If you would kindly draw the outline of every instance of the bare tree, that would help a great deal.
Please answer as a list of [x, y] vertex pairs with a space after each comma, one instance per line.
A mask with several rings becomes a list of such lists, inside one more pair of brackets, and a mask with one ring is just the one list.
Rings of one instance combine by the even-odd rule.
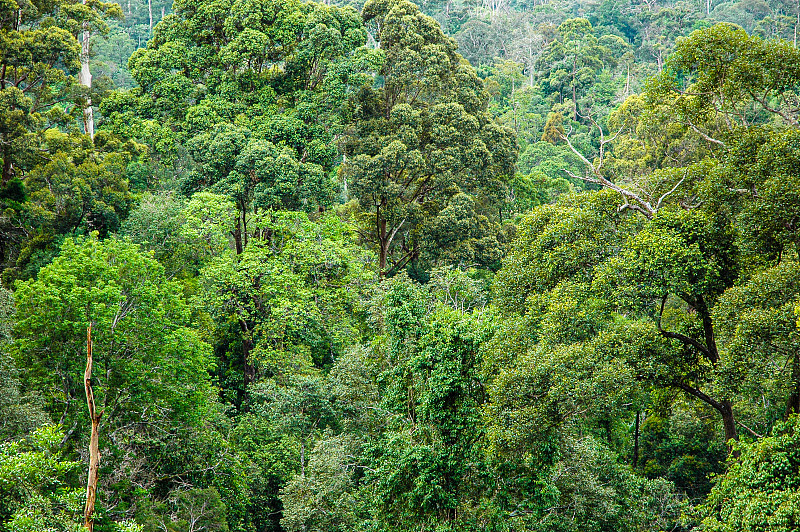
[[91, 433], [89, 449], [89, 465], [87, 483], [87, 496], [84, 516], [85, 520], [84, 525], [88, 532], [93, 531], [96, 496], [100, 458], [99, 447], [99, 425], [102, 413], [97, 411], [91, 382], [93, 361], [92, 348], [91, 323], [87, 330], [87, 363], [84, 375], [84, 383], [87, 402], [91, 423]]

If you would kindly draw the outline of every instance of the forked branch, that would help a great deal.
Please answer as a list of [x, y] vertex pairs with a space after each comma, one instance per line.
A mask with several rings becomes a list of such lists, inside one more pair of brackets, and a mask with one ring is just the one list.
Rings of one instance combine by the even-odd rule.
[[642, 214], [648, 219], [652, 219], [661, 207], [665, 199], [674, 193], [686, 179], [686, 174], [668, 191], [660, 197], [654, 207], [651, 201], [645, 199], [635, 192], [621, 186], [609, 180], [600, 172], [604, 159], [606, 145], [612, 142], [620, 135], [624, 128], [624, 125], [612, 137], [606, 137], [602, 127], [590, 116], [585, 117], [598, 129], [600, 136], [600, 142], [599, 155], [595, 164], [579, 151], [572, 143], [570, 137], [572, 128], [566, 133], [559, 133], [560, 138], [565, 141], [572, 152], [583, 162], [587, 169], [587, 173], [583, 177], [565, 169], [564, 170], [570, 177], [587, 182], [601, 185], [618, 193], [622, 196], [623, 202], [618, 211], [629, 209], [634, 210]]

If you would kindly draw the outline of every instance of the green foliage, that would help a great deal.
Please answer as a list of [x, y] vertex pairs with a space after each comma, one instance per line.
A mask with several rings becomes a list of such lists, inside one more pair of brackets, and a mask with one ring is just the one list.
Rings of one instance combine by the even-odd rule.
[[[94, 346], [94, 389], [99, 407], [103, 412], [100, 434], [102, 490], [119, 482], [153, 486], [158, 480], [193, 469], [192, 462], [202, 456], [202, 446], [214, 417], [214, 405], [208, 371], [214, 367], [209, 348], [192, 327], [189, 308], [181, 298], [179, 285], [165, 279], [163, 267], [151, 258], [140, 254], [135, 245], [112, 238], [100, 243], [94, 236], [80, 241], [66, 240], [59, 256], [32, 281], [17, 283], [15, 298], [18, 312], [14, 340], [10, 347], [17, 365], [28, 368], [20, 378], [26, 390], [36, 390], [51, 418], [72, 428], [64, 441], [84, 449], [88, 436], [83, 390], [87, 326], [92, 323]], [[114, 496], [128, 499], [136, 493], [122, 491]], [[142, 462], [154, 464], [142, 469]]]
[[[202, 375], [212, 365], [207, 348], [190, 328], [188, 309], [180, 297], [177, 285], [166, 281], [162, 267], [154, 260], [140, 254], [132, 244], [112, 239], [100, 242], [94, 237], [81, 241], [66, 240], [59, 255], [52, 264], [43, 269], [36, 280], [18, 283], [15, 294], [19, 318], [12, 347], [16, 361], [30, 369], [25, 376], [26, 384], [44, 391], [48, 408], [53, 414], [60, 413], [59, 405], [68, 405], [67, 420], [83, 411], [79, 404], [69, 404], [81, 397], [86, 328], [92, 323], [96, 357], [95, 363], [100, 380], [97, 393], [100, 403], [113, 407], [104, 414], [108, 424], [121, 424], [131, 416], [135, 418], [158, 403], [181, 416], [203, 416], [200, 407], [209, 391], [207, 378]], [[161, 369], [159, 374], [152, 373], [155, 367]]]
[[77, 481], [75, 473], [80, 464], [63, 456], [60, 443], [64, 434], [53, 425], [38, 429], [22, 440], [0, 444], [0, 530], [11, 532], [33, 532], [43, 530], [54, 530], [63, 531], [74, 530], [78, 525], [82, 512], [81, 490], [76, 487]]
[[686, 87], [686, 94], [678, 100], [675, 112], [685, 120], [697, 123], [699, 117], [710, 112], [719, 112], [726, 118], [727, 128], [734, 124], [746, 126], [754, 122], [767, 120], [765, 113], [770, 113], [784, 123], [794, 126], [798, 124], [797, 112], [790, 103], [800, 83], [800, 71], [797, 67], [799, 56], [796, 48], [790, 43], [778, 40], [765, 41], [758, 37], [751, 37], [742, 29], [730, 24], [718, 24], [710, 28], [693, 32], [688, 38], [678, 41], [675, 51], [668, 63], [669, 70], [655, 82], [665, 85], [664, 89], [679, 90]]
[[[196, 192], [208, 186], [231, 197], [240, 211], [242, 225], [250, 209], [295, 209], [312, 211], [330, 206], [335, 193], [330, 175], [336, 156], [332, 140], [341, 127], [340, 109], [348, 91], [366, 82], [363, 72], [374, 63], [373, 54], [362, 47], [367, 38], [355, 10], [310, 3], [265, 1], [258, 3], [222, 0], [214, 3], [186, 1], [175, 4], [175, 14], [165, 18], [157, 27], [149, 48], [135, 51], [128, 66], [138, 87], [106, 99], [103, 108], [109, 129], [127, 137], [143, 139], [153, 151], [156, 174], [178, 174], [186, 191]], [[210, 27], [207, 17], [220, 17]]]
[[760, 530], [789, 531], [797, 529], [797, 483], [800, 460], [798, 453], [798, 416], [793, 416], [787, 422], [776, 425], [772, 434], [753, 443], [740, 445], [741, 455], [738, 460], [732, 461], [726, 474], [717, 478], [708, 500], [699, 508], [697, 517], [702, 520], [698, 530], [709, 531], [729, 531], [733, 530], [750, 531]]
[[29, 278], [54, 255], [63, 233], [84, 234], [96, 229], [103, 235], [118, 229], [120, 220], [127, 212], [130, 200], [126, 172], [128, 164], [142, 156], [141, 147], [131, 143], [124, 144], [106, 134], [98, 135], [94, 145], [77, 127], [89, 94], [74, 78], [80, 66], [80, 45], [76, 37], [84, 31], [103, 32], [107, 28], [103, 18], [119, 15], [118, 5], [101, 2], [83, 3], [73, 0], [61, 0], [54, 2], [20, 3], [9, 1], [0, 5], [0, 23], [3, 33], [0, 66], [0, 128], [2, 171], [0, 178], [0, 208], [3, 212], [0, 228], [0, 259], [7, 282], [16, 278]]
[[[0, 261], [7, 289], [0, 290], [0, 531], [79, 529], [88, 429], [82, 380], [87, 325], [93, 326], [95, 363], [92, 383], [99, 403], [101, 462], [96, 525], [101, 532], [460, 531], [532, 531], [795, 530], [795, 414], [800, 411], [800, 291], [798, 75], [796, 43], [767, 39], [773, 35], [796, 40], [800, 6], [787, 0], [607, 1], [456, 1], [351, 0], [346, 7], [291, 0], [204, 0], [100, 2], [0, 0]], [[90, 33], [91, 92], [75, 79], [85, 29]], [[94, 139], [82, 134], [80, 117], [89, 97], [98, 108]]]
[[[445, 262], [488, 264], [497, 259], [500, 249], [499, 227], [491, 212], [505, 193], [505, 182], [512, 176], [516, 149], [513, 132], [495, 123], [487, 112], [488, 96], [472, 68], [463, 63], [455, 51], [455, 43], [443, 34], [437, 24], [410, 2], [367, 2], [362, 15], [366, 21], [375, 21], [380, 29], [378, 40], [385, 58], [380, 70], [383, 84], [361, 90], [351, 104], [354, 129], [346, 144], [347, 160], [342, 169], [349, 193], [358, 201], [359, 221], [366, 239], [378, 251], [381, 273], [400, 270], [409, 263], [426, 256], [434, 260], [444, 255]], [[444, 240], [446, 234], [455, 234], [458, 244]]]

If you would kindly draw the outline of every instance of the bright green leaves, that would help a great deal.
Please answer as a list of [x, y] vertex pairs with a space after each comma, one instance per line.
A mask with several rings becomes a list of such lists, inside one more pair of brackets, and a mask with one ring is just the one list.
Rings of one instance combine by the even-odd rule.
[[[483, 437], [481, 406], [485, 399], [485, 392], [478, 376], [480, 364], [478, 346], [486, 333], [478, 315], [465, 314], [435, 300], [435, 295], [405, 276], [397, 276], [383, 286], [379, 308], [384, 334], [379, 349], [385, 353], [386, 365], [377, 377], [381, 409], [391, 415], [374, 457], [377, 462], [371, 481], [375, 483], [375, 501], [382, 512], [375, 518], [397, 529], [409, 528], [414, 523], [426, 530], [436, 529], [453, 530], [473, 526], [477, 511], [476, 502], [488, 497], [489, 475], [481, 444]], [[451, 272], [439, 280], [454, 286], [469, 284], [459, 280], [465, 273]], [[444, 298], [449, 304], [455, 300]]]
[[702, 520], [699, 530], [710, 532], [726, 532], [731, 531], [754, 532], [758, 530], [768, 530], [778, 532], [796, 530], [800, 511], [800, 501], [798, 497], [798, 468], [800, 464], [798, 453], [798, 416], [793, 416], [786, 422], [777, 424], [772, 434], [753, 443], [739, 446], [741, 458], [730, 462], [728, 472], [723, 476], [718, 477], [707, 501], [699, 508], [698, 515]]
[[621, 39], [607, 34], [602, 38], [597, 37], [589, 21], [582, 18], [567, 19], [557, 27], [558, 38], [552, 41], [546, 48], [539, 62], [546, 71], [548, 77], [543, 82], [545, 93], [558, 95], [561, 103], [568, 95], [572, 101], [573, 117], [576, 121], [579, 110], [578, 100], [584, 98], [588, 88], [596, 83], [598, 75], [603, 68], [609, 66], [613, 68], [629, 46]]
[[80, 466], [79, 462], [69, 460], [62, 456], [60, 443], [64, 434], [54, 426], [39, 428], [23, 440], [0, 444], [0, 530], [12, 532], [34, 532], [44, 530], [55, 530], [62, 531], [73, 530], [79, 525], [83, 502], [75, 473]]
[[[621, 295], [623, 300], [630, 298], [661, 298], [672, 294], [689, 301], [706, 300], [709, 304], [731, 284], [736, 277], [735, 251], [732, 232], [719, 220], [715, 220], [701, 211], [662, 208], [656, 217], [628, 240], [618, 258], [611, 261], [606, 272], [600, 273], [600, 283], [606, 282], [612, 286], [618, 283], [616, 290], [624, 294], [627, 286], [633, 286], [636, 294]], [[617, 276], [606, 280], [606, 276]]]
[[676, 110], [683, 119], [690, 123], [699, 124], [703, 113], [719, 113], [729, 129], [734, 125], [747, 126], [751, 123], [769, 121], [765, 113], [771, 113], [784, 124], [798, 127], [797, 106], [792, 103], [800, 84], [800, 55], [790, 42], [776, 40], [765, 41], [758, 37], [751, 37], [741, 28], [728, 24], [718, 24], [709, 28], [697, 31], [677, 42], [676, 50], [667, 63], [668, 69], [656, 82], [657, 92], [678, 91], [683, 95], [677, 101]]
[[212, 314], [221, 324], [230, 322], [240, 329], [245, 364], [256, 366], [268, 374], [285, 378], [291, 375], [306, 373], [330, 363], [333, 357], [358, 335], [358, 323], [354, 317], [359, 303], [359, 295], [372, 276], [367, 268], [367, 258], [349, 240], [349, 230], [332, 216], [314, 224], [301, 213], [279, 213], [265, 216], [257, 225], [257, 232], [264, 234], [264, 240], [254, 241], [238, 256], [221, 256], [203, 270], [203, 282], [206, 288], [204, 298]]
[[93, 239], [78, 243], [66, 239], [61, 253], [51, 265], [41, 270], [37, 280], [18, 284], [15, 296], [20, 314], [14, 348], [16, 359], [31, 369], [25, 377], [26, 382], [46, 391], [47, 406], [54, 415], [66, 405], [69, 419], [83, 411], [75, 401], [82, 396], [81, 376], [85, 362], [85, 332], [89, 322], [93, 324], [97, 372], [101, 377], [95, 392], [102, 403], [108, 407], [103, 421], [112, 426], [148, 411], [148, 405], [158, 404], [181, 415], [196, 416], [209, 388], [206, 372], [211, 365], [207, 348], [190, 328], [188, 310], [180, 298], [178, 286], [166, 281], [162, 267], [154, 260], [140, 254], [133, 245], [114, 240], [101, 243]]
[[[130, 60], [131, 71], [139, 86], [124, 98], [115, 98], [104, 107], [116, 131], [131, 114], [137, 127], [128, 133], [152, 143], [144, 127], [150, 120], [162, 121], [176, 133], [173, 143], [185, 144], [197, 166], [185, 176], [184, 188], [193, 191], [219, 182], [245, 216], [251, 208], [295, 209], [311, 211], [331, 205], [335, 189], [330, 174], [337, 155], [332, 141], [343, 125], [343, 104], [350, 91], [372, 80], [364, 72], [374, 69], [374, 54], [363, 48], [367, 37], [357, 13], [348, 8], [265, 0], [244, 0], [232, 2], [182, 2], [175, 7], [176, 16], [166, 18], [157, 28], [155, 38], [148, 49], [138, 51]], [[169, 145], [154, 145], [155, 153], [172, 156]]]
[[621, 245], [619, 227], [625, 220], [617, 214], [615, 204], [616, 198], [610, 193], [575, 196], [553, 205], [542, 206], [522, 221], [515, 244], [504, 262], [504, 267], [497, 275], [495, 288], [501, 309], [521, 312], [525, 307], [526, 298], [533, 293], [551, 290], [563, 280], [573, 278], [587, 283], [592, 277], [594, 268], [608, 258]]
[[[13, 342], [9, 347], [17, 365], [28, 369], [19, 379], [26, 389], [37, 390], [51, 419], [62, 422], [70, 430], [60, 443], [70, 449], [85, 448], [88, 435], [82, 375], [86, 364], [86, 328], [92, 324], [94, 361], [93, 386], [98, 408], [103, 413], [99, 429], [101, 450], [100, 489], [112, 509], [140, 502], [143, 513], [150, 507], [139, 499], [145, 490], [158, 489], [168, 494], [176, 477], [197, 487], [211, 486], [226, 494], [232, 520], [241, 509], [241, 481], [237, 459], [226, 452], [222, 435], [215, 430], [220, 422], [209, 372], [215, 368], [210, 347], [201, 338], [190, 308], [182, 298], [182, 285], [167, 279], [163, 267], [150, 256], [142, 254], [135, 244], [111, 238], [101, 242], [94, 237], [76, 241], [66, 239], [58, 257], [40, 271], [36, 280], [17, 283], [15, 298], [18, 311]], [[215, 478], [200, 465], [214, 463], [221, 474]]]
[[[291, 132], [291, 136], [277, 145], [260, 138], [249, 129], [235, 126], [218, 126], [193, 138], [189, 145], [193, 158], [201, 165], [195, 179], [188, 187], [194, 189], [206, 186], [233, 199], [240, 212], [246, 213], [252, 210], [296, 210], [315, 211], [331, 204], [333, 193], [333, 183], [321, 165], [330, 166], [331, 154], [322, 144], [312, 144], [305, 160], [299, 161], [295, 150], [283, 143], [301, 136], [307, 128], [301, 123], [274, 120], [272, 124], [260, 124], [262, 131], [270, 129], [276, 134]], [[299, 125], [299, 130], [291, 130]]]

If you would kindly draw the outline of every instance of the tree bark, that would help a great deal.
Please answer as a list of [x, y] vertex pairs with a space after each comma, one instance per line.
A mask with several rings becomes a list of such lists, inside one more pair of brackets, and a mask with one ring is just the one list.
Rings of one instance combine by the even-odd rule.
[[87, 330], [87, 363], [84, 376], [84, 381], [87, 404], [91, 421], [91, 432], [89, 450], [89, 465], [87, 483], [87, 495], [84, 515], [85, 519], [84, 525], [88, 532], [93, 531], [96, 496], [100, 458], [99, 447], [99, 424], [103, 412], [97, 413], [91, 380], [93, 361], [92, 350], [91, 323]]
[[240, 327], [244, 336], [242, 342], [242, 352], [244, 371], [243, 375], [245, 387], [254, 382], [256, 375], [256, 368], [250, 359], [250, 355], [253, 349], [253, 342], [249, 335], [251, 334], [248, 325], [244, 320], [240, 319]]
[[734, 451], [728, 442], [732, 440], [738, 440], [735, 417], [732, 409], [732, 405], [729, 399], [716, 400], [706, 394], [698, 388], [688, 384], [679, 379], [672, 381], [671, 385], [701, 400], [716, 410], [719, 414], [723, 423], [723, 427], [725, 436], [725, 440], [729, 450], [734, 457], [738, 456], [738, 451]]
[[[89, 66], [89, 44], [90, 34], [88, 22], [84, 22], [81, 43], [81, 53], [80, 57], [81, 63], [81, 69], [79, 75], [79, 83], [90, 91], [92, 86], [92, 77]], [[83, 115], [85, 133], [93, 140], [94, 130], [93, 109], [92, 107], [91, 96], [87, 94]], [[86, 5], [86, 0], [83, 0], [82, 4]]]
[[[722, 417], [726, 443], [732, 440], [738, 440], [738, 434], [735, 419], [733, 414], [731, 402], [727, 399], [720, 402], [722, 408], [718, 409]], [[737, 457], [739, 456], [739, 452], [731, 448], [729, 443], [728, 445], [732, 456]]]
[[4, 147], [3, 153], [2, 184], [4, 185], [8, 183], [14, 176], [14, 172], [12, 160], [12, 150]]
[[388, 251], [388, 241], [386, 233], [386, 220], [380, 218], [378, 222], [379, 256], [379, 274], [382, 278], [384, 275], [385, 277]]

